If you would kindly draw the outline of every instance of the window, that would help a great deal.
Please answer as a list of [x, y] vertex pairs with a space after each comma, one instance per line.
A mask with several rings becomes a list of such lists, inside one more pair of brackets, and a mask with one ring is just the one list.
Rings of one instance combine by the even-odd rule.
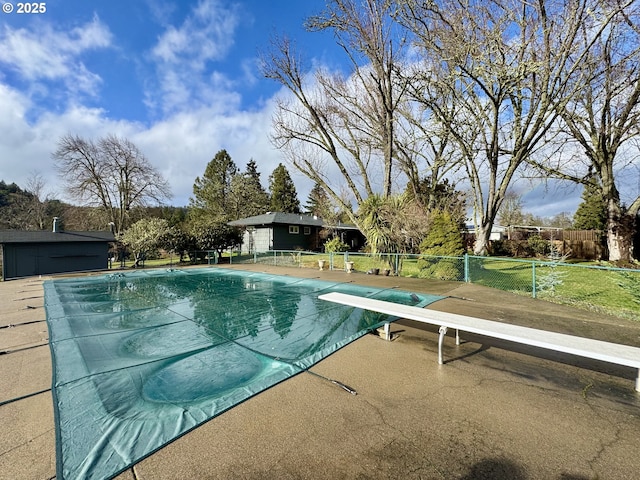
[[299, 226], [295, 225], [290, 225], [289, 228], [289, 234], [299, 234]]
[[305, 227], [304, 228], [304, 235], [310, 235], [311, 233], [311, 227], [307, 226]]

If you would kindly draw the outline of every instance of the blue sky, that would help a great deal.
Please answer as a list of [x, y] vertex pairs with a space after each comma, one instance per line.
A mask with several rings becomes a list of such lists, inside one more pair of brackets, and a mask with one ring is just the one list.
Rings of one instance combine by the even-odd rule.
[[[173, 205], [187, 205], [195, 177], [202, 174], [208, 161], [222, 148], [227, 149], [238, 166], [242, 169], [251, 158], [257, 160], [264, 184], [282, 158], [268, 140], [273, 97], [280, 87], [274, 82], [263, 78], [259, 72], [258, 55], [272, 35], [285, 33], [296, 39], [314, 58], [329, 58], [333, 43], [323, 34], [304, 35], [303, 22], [306, 17], [322, 10], [322, 0], [250, 0], [233, 2], [213, 0], [173, 2], [151, 0], [141, 1], [52, 0], [46, 2], [46, 13], [18, 14], [16, 1], [13, 12], [0, 14], [0, 178], [24, 186], [32, 172], [39, 172], [47, 183], [47, 192], [59, 197], [64, 195], [50, 158], [59, 138], [68, 133], [94, 139], [113, 133], [129, 138], [170, 181], [174, 195]], [[305, 204], [309, 186], [305, 179], [291, 172], [297, 185], [301, 202]]]
[[[112, 133], [131, 139], [170, 182], [174, 196], [172, 205], [187, 205], [195, 180], [218, 150], [225, 148], [242, 170], [251, 158], [257, 162], [265, 187], [269, 175], [284, 158], [269, 142], [273, 98], [280, 86], [260, 75], [257, 56], [274, 34], [289, 34], [313, 62], [335, 66], [337, 49], [330, 34], [305, 33], [302, 22], [310, 15], [322, 11], [324, 0], [216, 0], [184, 1], [143, 0], [139, 1], [47, 0], [45, 13], [17, 14], [17, 2], [13, 2], [14, 12], [0, 15], [0, 179], [23, 186], [35, 171], [47, 182], [45, 193], [64, 199], [62, 185], [54, 170], [51, 155], [59, 138], [68, 133], [94, 139]], [[526, 209], [538, 215], [551, 215], [563, 211], [573, 212], [579, 201], [579, 192], [533, 190], [525, 184], [521, 191]], [[303, 206], [312, 185], [303, 177], [290, 169]]]

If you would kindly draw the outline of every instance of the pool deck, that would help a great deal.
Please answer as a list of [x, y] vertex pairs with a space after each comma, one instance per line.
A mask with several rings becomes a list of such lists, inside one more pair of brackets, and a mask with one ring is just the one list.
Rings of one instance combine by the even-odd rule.
[[[449, 336], [445, 342], [445, 365], [437, 365], [437, 330], [408, 322], [392, 324], [393, 342], [368, 334], [315, 365], [311, 371], [353, 387], [355, 396], [316, 376], [304, 372], [261, 393], [180, 438], [115, 478], [120, 480], [205, 479], [475, 479], [546, 480], [627, 479], [640, 477], [640, 394], [634, 391], [635, 370], [500, 342], [463, 335], [460, 347]], [[51, 365], [43, 300], [42, 277], [0, 282], [0, 480], [55, 479], [55, 435], [51, 391]], [[447, 296], [427, 308], [640, 346], [640, 323], [567, 307], [470, 284], [256, 265], [236, 265], [224, 267], [387, 287]]]

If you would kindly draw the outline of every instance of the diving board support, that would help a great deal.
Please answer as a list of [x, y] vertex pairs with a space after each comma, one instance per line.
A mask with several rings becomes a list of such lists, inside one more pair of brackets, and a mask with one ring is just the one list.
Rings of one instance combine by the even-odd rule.
[[442, 348], [444, 340], [445, 335], [446, 337], [447, 330], [448, 330], [446, 326], [440, 326], [439, 329], [438, 351], [438, 363], [439, 365], [443, 365], [444, 361], [443, 362]]
[[[640, 348], [635, 346], [619, 344], [593, 339], [543, 330], [456, 314], [436, 311], [419, 307], [406, 305], [336, 292], [319, 295], [319, 299], [389, 315], [398, 319], [404, 318], [439, 327], [438, 352], [438, 364], [444, 364], [442, 351], [445, 336], [449, 328], [456, 329], [456, 345], [460, 345], [459, 330], [479, 335], [527, 345], [535, 347], [629, 367], [636, 369], [635, 390], [640, 392]], [[388, 332], [388, 321], [385, 325], [385, 332]]]
[[[438, 364], [442, 365], [444, 364], [442, 350], [444, 339], [448, 330], [447, 326], [440, 326], [439, 330], [438, 351]], [[457, 346], [459, 346], [460, 342], [459, 329], [455, 329], [455, 341]]]

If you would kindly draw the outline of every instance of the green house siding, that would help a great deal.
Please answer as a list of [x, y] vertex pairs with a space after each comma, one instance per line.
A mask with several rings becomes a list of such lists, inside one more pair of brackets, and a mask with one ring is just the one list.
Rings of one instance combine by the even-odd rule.
[[279, 250], [310, 250], [312, 247], [311, 240], [313, 235], [304, 235], [304, 226], [298, 225], [292, 225], [294, 231], [297, 227], [298, 233], [290, 233], [290, 225], [275, 225], [273, 228], [273, 241], [274, 249]]

